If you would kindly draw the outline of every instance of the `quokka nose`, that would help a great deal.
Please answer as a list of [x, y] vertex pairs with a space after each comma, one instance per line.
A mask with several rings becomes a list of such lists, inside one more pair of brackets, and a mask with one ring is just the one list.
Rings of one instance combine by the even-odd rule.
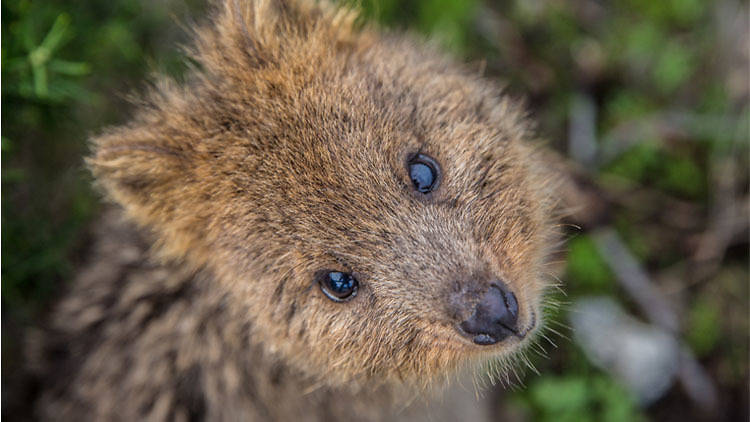
[[497, 281], [492, 283], [490, 287], [477, 305], [471, 317], [460, 324], [462, 330], [473, 337], [473, 343], [480, 345], [489, 345], [494, 344], [510, 336], [518, 333], [518, 303], [515, 296], [504, 283]]

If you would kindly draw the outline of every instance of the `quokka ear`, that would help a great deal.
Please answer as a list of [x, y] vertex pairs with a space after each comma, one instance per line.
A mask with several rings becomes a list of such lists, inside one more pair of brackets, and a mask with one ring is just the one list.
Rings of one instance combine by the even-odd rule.
[[201, 232], [211, 219], [210, 204], [200, 204], [211, 200], [204, 200], [212, 182], [203, 178], [200, 161], [206, 162], [208, 157], [196, 150], [196, 140], [205, 139], [200, 129], [176, 114], [171, 116], [162, 110], [141, 110], [141, 115], [128, 125], [112, 129], [92, 140], [92, 153], [86, 161], [98, 185], [109, 199], [123, 206], [126, 216], [141, 226], [158, 232], [164, 251], [173, 256], [184, 256], [183, 245], [196, 245], [195, 239], [204, 236]]
[[215, 14], [210, 25], [198, 31], [195, 58], [210, 70], [236, 70], [277, 64], [285, 60], [285, 52], [291, 51], [301, 42], [315, 41], [317, 35], [326, 42], [333, 42], [350, 38], [354, 32], [357, 15], [354, 11], [341, 6], [335, 7], [327, 1], [305, 0], [219, 0], [216, 5]]
[[134, 126], [127, 126], [111, 130], [93, 140], [93, 155], [87, 159], [87, 163], [98, 182], [112, 199], [128, 208], [132, 205], [139, 207], [157, 208], [164, 198], [172, 196], [171, 191], [180, 186], [185, 186], [189, 176], [187, 151], [165, 142], [164, 134], [154, 128]]

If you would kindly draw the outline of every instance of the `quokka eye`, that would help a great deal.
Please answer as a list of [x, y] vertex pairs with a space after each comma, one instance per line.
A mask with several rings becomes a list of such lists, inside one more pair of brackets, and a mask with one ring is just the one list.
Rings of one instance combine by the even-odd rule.
[[408, 170], [410, 178], [415, 189], [422, 194], [426, 194], [432, 192], [438, 187], [439, 177], [439, 167], [433, 159], [423, 154], [416, 154], [408, 160]]
[[320, 287], [323, 293], [330, 299], [336, 302], [341, 302], [349, 300], [356, 296], [358, 288], [358, 281], [349, 273], [334, 271], [321, 271], [317, 276]]

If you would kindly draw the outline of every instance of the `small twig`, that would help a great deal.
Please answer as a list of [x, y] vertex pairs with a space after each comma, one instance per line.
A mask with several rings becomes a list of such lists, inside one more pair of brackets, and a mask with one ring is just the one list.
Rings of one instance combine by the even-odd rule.
[[691, 399], [697, 403], [702, 409], [715, 409], [717, 404], [718, 397], [716, 388], [713, 382], [707, 373], [697, 361], [688, 347], [681, 345], [680, 354], [679, 358], [680, 362], [679, 377], [686, 392]]
[[[670, 333], [677, 339], [679, 326], [677, 315], [664, 295], [656, 287], [652, 282], [646, 271], [641, 267], [636, 258], [632, 255], [615, 230], [611, 228], [605, 228], [591, 234], [605, 260], [616, 274], [619, 282], [650, 321]], [[717, 389], [709, 376], [703, 368], [696, 360], [688, 348], [680, 340], [680, 351], [677, 357], [680, 361], [680, 367], [678, 375], [687, 395], [696, 403], [704, 409], [708, 410], [713, 409], [717, 402]]]
[[670, 110], [652, 114], [646, 116], [624, 121], [616, 126], [602, 137], [601, 162], [606, 163], [614, 159], [630, 148], [646, 139], [665, 140], [677, 138], [686, 139], [702, 139], [706, 137], [724, 137], [728, 133], [732, 133], [732, 128], [738, 128], [742, 126], [741, 117], [706, 114], [702, 114], [681, 110]]
[[694, 282], [702, 281], [712, 276], [719, 269], [727, 248], [728, 248], [737, 230], [737, 226], [742, 224], [741, 220], [748, 217], [741, 218], [736, 214], [742, 210], [736, 205], [737, 185], [737, 176], [738, 168], [735, 156], [737, 143], [733, 142], [731, 150], [724, 154], [715, 154], [710, 163], [710, 172], [713, 188], [713, 194], [709, 226], [701, 237], [701, 241], [692, 258], [694, 268], [693, 277]]
[[588, 168], [595, 166], [598, 152], [598, 145], [596, 139], [596, 106], [591, 96], [585, 93], [580, 93], [574, 96], [571, 102], [569, 116], [568, 145], [568, 154], [575, 160]]
[[674, 334], [679, 328], [678, 318], [665, 296], [655, 287], [646, 271], [642, 268], [637, 260], [624, 244], [615, 230], [611, 228], [607, 228], [592, 233], [592, 237], [597, 244], [604, 259], [616, 274], [619, 282], [627, 292], [635, 301], [643, 313], [654, 323]]

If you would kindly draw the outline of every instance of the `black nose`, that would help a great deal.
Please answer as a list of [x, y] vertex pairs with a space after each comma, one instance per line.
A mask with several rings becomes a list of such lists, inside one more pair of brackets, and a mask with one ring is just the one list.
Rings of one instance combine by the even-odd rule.
[[480, 345], [489, 345], [494, 344], [510, 336], [518, 333], [517, 325], [518, 319], [518, 303], [514, 294], [501, 281], [493, 282], [476, 307], [472, 316], [460, 324], [461, 329], [473, 337], [473, 343]]

